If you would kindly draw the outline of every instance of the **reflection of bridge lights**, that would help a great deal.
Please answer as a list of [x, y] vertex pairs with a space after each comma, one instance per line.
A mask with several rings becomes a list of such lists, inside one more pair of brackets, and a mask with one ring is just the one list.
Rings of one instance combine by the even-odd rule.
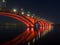
[[38, 40], [38, 36], [37, 35], [36, 40]]
[[29, 30], [31, 29], [27, 28], [27, 32], [31, 31]]
[[40, 34], [39, 37], [40, 39]]
[[28, 45], [30, 45], [30, 42], [28, 42]]
[[43, 32], [42, 35], [43, 36], [47, 34], [48, 32], [48, 30], [47, 30]]
[[31, 28], [32, 33], [34, 30], [34, 28]]
[[33, 44], [35, 41], [35, 37], [33, 40]]

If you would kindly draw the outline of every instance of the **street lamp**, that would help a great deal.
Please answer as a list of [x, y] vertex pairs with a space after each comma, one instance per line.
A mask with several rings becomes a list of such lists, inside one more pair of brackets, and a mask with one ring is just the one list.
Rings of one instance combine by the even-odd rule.
[[31, 17], [34, 17], [35, 16], [34, 12]]
[[28, 16], [30, 16], [30, 12], [28, 10], [27, 15]]
[[16, 14], [17, 10], [18, 9], [13, 9], [13, 13], [14, 11]]
[[21, 14], [24, 15], [25, 14], [23, 8], [21, 8]]

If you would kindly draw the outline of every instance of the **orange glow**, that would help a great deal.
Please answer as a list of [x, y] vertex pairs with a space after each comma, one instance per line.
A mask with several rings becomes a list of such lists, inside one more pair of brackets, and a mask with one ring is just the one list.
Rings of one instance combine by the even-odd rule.
[[40, 34], [40, 35], [46, 31], [47, 30], [51, 29], [51, 23], [49, 26], [49, 23], [41, 20], [38, 21], [38, 22], [40, 25], [40, 30], [39, 28], [40, 32], [37, 33]]
[[34, 32], [35, 31], [31, 32], [29, 36], [27, 37], [26, 42], [30, 40], [34, 37]]
[[16, 20], [21, 21], [28, 26], [29, 26], [29, 23], [25, 20], [27, 19], [25, 19], [20, 16], [16, 14], [7, 13], [3, 12], [0, 12], [0, 15], [5, 16], [6, 16], [16, 19]]
[[[39, 20], [38, 19], [36, 20], [36, 19], [33, 18], [25, 15], [24, 17], [23, 16], [20, 16], [16, 14], [11, 14], [12, 13], [0, 12], [0, 16], [7, 16], [15, 19], [22, 22], [27, 26], [27, 29], [22, 34], [20, 34], [16, 37], [15, 38], [1, 45], [16, 45], [22, 42], [28, 41], [35, 37], [35, 36], [43, 34], [46, 31], [47, 34], [47, 31], [46, 30], [48, 30], [48, 31], [51, 30], [52, 27], [52, 25], [49, 23], [42, 20]], [[37, 31], [34, 30], [34, 24], [35, 24], [35, 22], [37, 22], [37, 20], [38, 20], [38, 22], [40, 26], [40, 28], [38, 29], [38, 34], [37, 34]], [[25, 17], [25, 18], [24, 18]], [[27, 19], [26, 18], [27, 18]]]
[[27, 32], [30, 32], [30, 30], [31, 29], [27, 28]]
[[38, 35], [40, 35], [40, 28], [38, 31]]
[[45, 30], [49, 30], [48, 25], [47, 21], [46, 23], [45, 21]]
[[42, 21], [43, 25], [43, 33], [45, 30], [44, 21], [43, 23]]
[[[18, 43], [22, 42], [24, 39], [27, 38], [28, 35], [29, 35], [30, 32], [29, 32], [29, 28], [27, 28], [27, 30], [21, 34], [17, 36], [16, 38], [13, 39], [14, 39], [5, 43], [3, 45], [11, 45], [11, 44], [16, 45]], [[26, 20], [27, 20], [20, 16], [15, 14], [11, 14], [11, 13], [0, 12], [0, 15], [2, 15], [2, 16], [7, 16], [16, 19], [17, 20], [23, 22], [24, 24], [26, 24], [27, 27], [29, 26], [29, 21]], [[27, 31], [28, 30], [28, 31]]]
[[44, 29], [44, 23], [45, 22], [41, 21], [42, 25], [42, 32], [46, 31]]
[[34, 28], [31, 28], [32, 33], [34, 30]]
[[52, 27], [50, 23], [49, 25], [49, 29], [50, 31]]
[[40, 24], [40, 28], [39, 29], [41, 34], [42, 32], [42, 25], [39, 21], [38, 23]]
[[44, 31], [44, 22], [43, 21], [39, 21], [40, 26], [40, 30], [42, 34]]
[[33, 24], [35, 23], [34, 18], [28, 17], [30, 16], [25, 16], [26, 18], [30, 20]]
[[49, 30], [49, 27], [47, 22], [46, 26], [47, 24], [47, 30]]
[[25, 16], [20, 18], [25, 19], [23, 20], [29, 24], [29, 25], [34, 26], [30, 21], [32, 20], [29, 21], [23, 17], [27, 17]]

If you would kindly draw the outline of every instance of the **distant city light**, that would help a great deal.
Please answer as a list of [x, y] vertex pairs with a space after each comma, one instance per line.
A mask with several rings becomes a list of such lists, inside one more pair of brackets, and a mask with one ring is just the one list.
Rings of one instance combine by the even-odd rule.
[[5, 0], [2, 1], [5, 2]]
[[13, 12], [17, 12], [17, 9], [13, 9]]
[[21, 8], [21, 14], [24, 15], [25, 13], [23, 8]]
[[32, 14], [32, 17], [36, 16], [34, 15], [36, 14]]
[[22, 15], [24, 15], [24, 12], [21, 12]]
[[26, 12], [29, 14], [30, 14], [30, 11]]
[[30, 16], [30, 12], [28, 10], [27, 15], [28, 16]]
[[27, 16], [30, 16], [30, 14], [27, 14]]
[[35, 16], [30, 16], [33, 17]]
[[21, 8], [21, 11], [23, 11], [23, 8]]

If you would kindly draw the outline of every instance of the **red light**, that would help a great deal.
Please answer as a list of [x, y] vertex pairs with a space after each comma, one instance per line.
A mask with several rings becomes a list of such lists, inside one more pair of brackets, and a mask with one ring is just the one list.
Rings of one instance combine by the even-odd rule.
[[34, 30], [34, 28], [31, 28], [32, 33]]
[[31, 29], [27, 28], [27, 32], [30, 32], [30, 30]]

